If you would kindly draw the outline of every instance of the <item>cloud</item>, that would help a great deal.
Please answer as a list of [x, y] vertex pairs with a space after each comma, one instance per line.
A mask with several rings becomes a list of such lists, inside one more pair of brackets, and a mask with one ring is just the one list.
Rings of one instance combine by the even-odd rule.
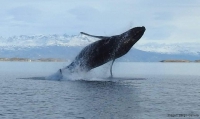
[[20, 6], [22, 7], [17, 7], [9, 10], [8, 13], [8, 15], [13, 17], [13, 20], [18, 21], [31, 22], [35, 22], [40, 16], [41, 11], [40, 11], [37, 9], [26, 6]]
[[172, 1], [174, 0], [162, 1], [156, 0], [154, 1], [142, 0], [140, 4], [143, 4], [144, 9], [146, 9], [146, 11], [142, 13], [146, 15], [145, 24], [146, 24], [147, 30], [144, 37], [146, 41], [165, 42], [200, 42], [198, 39], [199, 39], [200, 35], [196, 32], [200, 30], [200, 19], [199, 15], [200, 9], [200, 2], [196, 0], [186, 1], [188, 0], [178, 1], [180, 0]]
[[163, 1], [157, 0], [151, 1], [153, 0], [119, 0], [115, 1], [109, 0], [87, 0], [81, 1], [67, 0], [58, 0], [60, 1], [52, 0], [42, 0], [44, 1], [36, 0], [32, 1], [20, 0], [16, 1], [6, 0], [0, 4], [1, 11], [0, 12], [0, 36], [24, 35], [45, 34], [61, 34], [66, 33], [70, 35], [77, 35], [81, 31], [87, 32], [91, 34], [100, 35], [112, 35], [119, 34], [133, 27], [138, 26], [145, 26], [147, 29], [144, 36], [141, 40], [145, 42], [155, 41], [158, 42], [173, 42], [192, 41], [199, 42], [198, 40], [200, 36], [198, 32], [200, 29], [200, 19], [199, 15], [200, 9], [200, 1], [196, 0], [167, 0]]
[[69, 10], [69, 14], [70, 13], [75, 16], [78, 20], [83, 21], [87, 20], [91, 21], [95, 18], [98, 17], [99, 14], [101, 14], [98, 10], [92, 7], [88, 6], [80, 6]]

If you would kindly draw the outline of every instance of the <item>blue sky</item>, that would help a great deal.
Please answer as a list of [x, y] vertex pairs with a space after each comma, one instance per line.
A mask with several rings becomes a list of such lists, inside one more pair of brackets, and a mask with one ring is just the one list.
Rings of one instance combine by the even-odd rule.
[[0, 36], [5, 37], [9, 37], [15, 35], [35, 35], [42, 34], [46, 35], [51, 34], [59, 34], [78, 35], [82, 31], [92, 34], [97, 35], [105, 35], [109, 36], [112, 35], [119, 34], [133, 27], [138, 26], [145, 26], [147, 30], [146, 31], [142, 41], [140, 42], [196, 42], [200, 43], [200, 0], [114, 0], [46, 0], [34, 0], [30, 1], [26, 0], [7, 0], [1, 1], [0, 8]]

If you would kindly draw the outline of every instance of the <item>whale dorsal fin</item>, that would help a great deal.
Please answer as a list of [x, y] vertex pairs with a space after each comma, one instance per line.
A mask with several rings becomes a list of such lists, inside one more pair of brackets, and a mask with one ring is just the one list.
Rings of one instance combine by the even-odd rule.
[[104, 36], [96, 36], [92, 35], [82, 32], [80, 32], [81, 34], [86, 35], [92, 37], [101, 39], [108, 38], [110, 37]]

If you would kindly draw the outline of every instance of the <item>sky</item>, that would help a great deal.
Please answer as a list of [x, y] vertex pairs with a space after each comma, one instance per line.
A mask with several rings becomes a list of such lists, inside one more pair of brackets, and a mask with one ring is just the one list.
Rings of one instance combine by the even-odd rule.
[[200, 0], [5, 0], [1, 0], [0, 5], [0, 37], [7, 37], [23, 35], [38, 35], [42, 34], [44, 35], [57, 34], [78, 35], [82, 31], [90, 34], [107, 36], [116, 35], [126, 31], [132, 27], [141, 26], [146, 26], [146, 31], [140, 42], [159, 42], [163, 43], [183, 42], [187, 42], [200, 43]]

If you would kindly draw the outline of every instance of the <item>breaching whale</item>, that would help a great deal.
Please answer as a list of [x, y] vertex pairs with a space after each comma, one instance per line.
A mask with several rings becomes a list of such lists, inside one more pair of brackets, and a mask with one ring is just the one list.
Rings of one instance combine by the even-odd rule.
[[116, 59], [126, 54], [131, 48], [143, 35], [145, 31], [146, 30], [144, 26], [140, 27], [135, 27], [119, 35], [109, 36], [96, 36], [92, 35], [82, 32], [80, 33], [82, 34], [101, 39], [88, 45], [81, 51], [69, 65], [62, 69], [59, 69], [60, 74], [62, 75], [63, 70], [69, 70], [71, 73], [79, 71], [83, 71], [87, 72], [94, 68], [95, 68], [104, 64], [110, 61], [112, 61], [112, 63], [110, 68], [111, 78], [112, 76], [112, 66], [115, 60]]

